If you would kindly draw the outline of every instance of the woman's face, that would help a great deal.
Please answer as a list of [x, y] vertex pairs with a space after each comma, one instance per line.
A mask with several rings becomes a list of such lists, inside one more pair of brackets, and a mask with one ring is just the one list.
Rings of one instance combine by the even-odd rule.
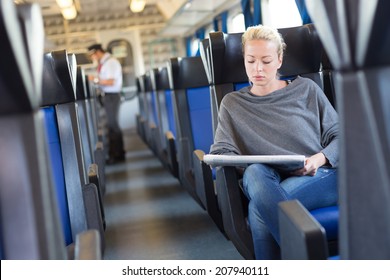
[[272, 81], [276, 80], [277, 75], [277, 71], [281, 66], [282, 62], [282, 58], [278, 56], [276, 43], [271, 41], [261, 40], [251, 40], [246, 42], [244, 50], [244, 57], [245, 63], [246, 73], [249, 79], [253, 84], [253, 86], [267, 86]]

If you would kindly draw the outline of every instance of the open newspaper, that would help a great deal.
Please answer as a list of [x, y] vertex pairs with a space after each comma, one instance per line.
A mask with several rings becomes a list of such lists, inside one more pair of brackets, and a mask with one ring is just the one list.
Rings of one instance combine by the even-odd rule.
[[236, 166], [245, 167], [251, 164], [255, 163], [259, 163], [268, 164], [278, 169], [285, 171], [291, 171], [299, 169], [304, 167], [305, 160], [305, 156], [301, 155], [221, 155], [205, 154], [203, 160], [208, 165], [215, 167], [220, 166]]

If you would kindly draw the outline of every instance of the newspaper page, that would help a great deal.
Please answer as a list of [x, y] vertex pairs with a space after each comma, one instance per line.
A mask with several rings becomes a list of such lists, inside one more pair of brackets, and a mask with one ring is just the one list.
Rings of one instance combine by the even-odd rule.
[[221, 155], [205, 154], [203, 160], [205, 163], [213, 167], [222, 166], [231, 166], [246, 167], [251, 164], [255, 163], [259, 163], [268, 164], [278, 169], [285, 171], [291, 171], [299, 169], [304, 167], [305, 161], [305, 155]]

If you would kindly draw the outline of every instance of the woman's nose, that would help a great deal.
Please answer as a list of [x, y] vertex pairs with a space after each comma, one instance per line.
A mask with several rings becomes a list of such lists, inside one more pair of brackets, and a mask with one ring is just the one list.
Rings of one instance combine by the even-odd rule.
[[262, 63], [260, 62], [256, 62], [255, 64], [255, 68], [257, 72], [261, 72], [263, 67]]

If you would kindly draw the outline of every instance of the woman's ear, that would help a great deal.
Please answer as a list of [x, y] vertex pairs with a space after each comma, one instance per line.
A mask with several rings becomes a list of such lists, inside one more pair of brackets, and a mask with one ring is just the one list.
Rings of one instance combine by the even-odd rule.
[[277, 69], [280, 69], [282, 65], [283, 61], [283, 56], [282, 55], [278, 57], [280, 58], [277, 60], [279, 60], [279, 64]]

